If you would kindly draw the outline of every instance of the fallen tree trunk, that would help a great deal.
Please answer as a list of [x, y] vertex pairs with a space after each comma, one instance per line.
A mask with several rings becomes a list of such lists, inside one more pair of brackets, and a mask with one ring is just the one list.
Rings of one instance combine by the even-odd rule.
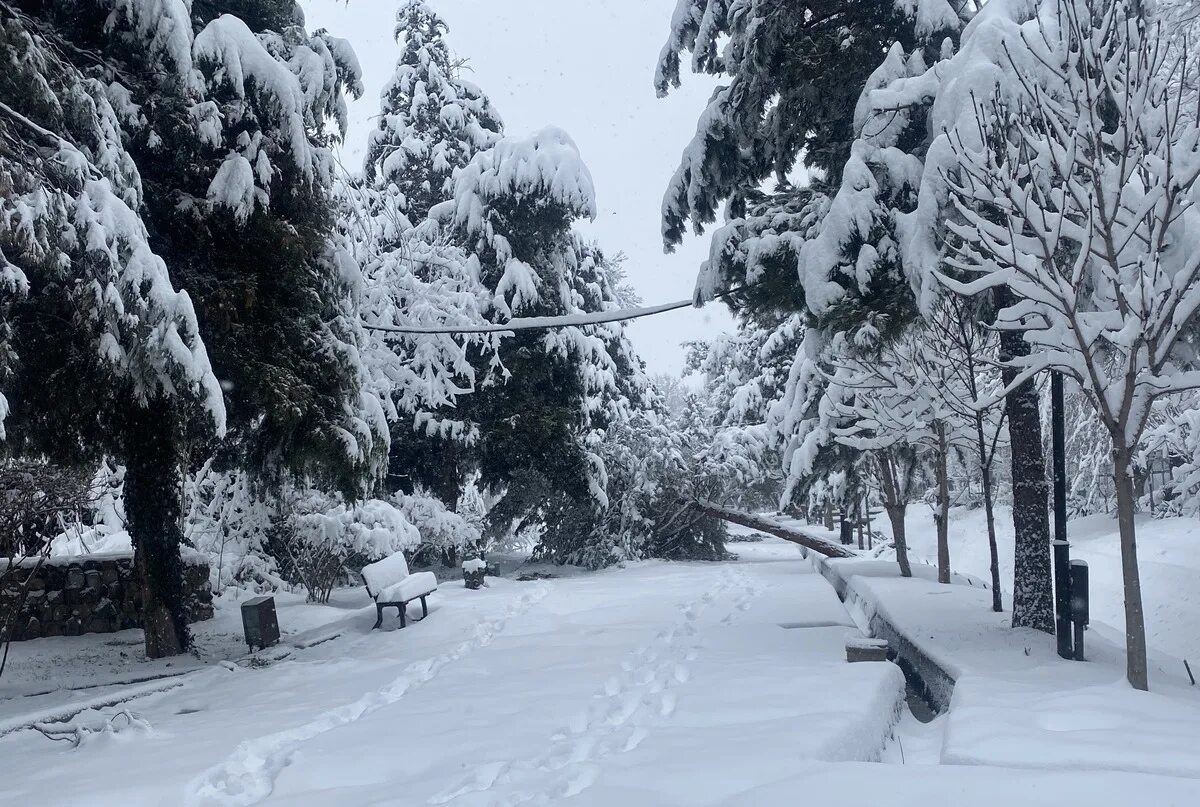
[[825, 556], [847, 558], [856, 556], [854, 552], [840, 545], [778, 523], [768, 518], [725, 508], [703, 500], [692, 502], [692, 506], [710, 516], [766, 533], [800, 545]]

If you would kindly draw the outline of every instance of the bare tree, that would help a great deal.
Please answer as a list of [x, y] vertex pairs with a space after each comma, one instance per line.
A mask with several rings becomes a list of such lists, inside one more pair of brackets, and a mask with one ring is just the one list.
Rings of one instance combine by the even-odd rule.
[[[974, 311], [963, 297], [951, 294], [940, 298], [931, 315], [926, 318], [926, 326], [935, 337], [930, 360], [921, 366], [949, 361], [943, 366], [957, 379], [955, 384], [936, 384], [939, 373], [929, 374], [939, 394], [947, 398], [947, 404], [974, 425], [973, 448], [980, 472], [989, 547], [993, 612], [1003, 611], [995, 521], [992, 468], [998, 448], [1005, 443], [1005, 415], [998, 408], [997, 393], [1002, 385], [996, 362], [999, 347], [995, 332], [980, 325]], [[939, 346], [952, 349], [946, 352], [938, 351]]]
[[901, 575], [910, 578], [912, 574], [907, 550], [906, 513], [908, 504], [916, 494], [920, 478], [918, 453], [909, 446], [903, 445], [893, 445], [871, 451], [871, 461], [878, 479], [884, 508], [891, 525], [894, 544]]
[[[949, 546], [949, 463], [953, 451], [970, 449], [975, 415], [964, 402], [971, 398], [966, 388], [958, 389], [960, 381], [949, 345], [936, 342], [938, 334], [922, 322], [911, 327], [904, 335], [869, 355], [854, 354], [833, 361], [836, 368], [829, 378], [839, 416], [850, 425], [832, 429], [838, 442], [863, 451], [876, 452], [907, 446], [930, 457], [936, 483], [935, 511], [939, 582], [949, 583], [951, 576]], [[885, 498], [898, 505], [899, 479], [890, 478], [895, 469], [885, 454], [875, 460]], [[888, 495], [889, 487], [898, 495]]]
[[1200, 386], [1195, 350], [1185, 337], [1195, 327], [1200, 306], [1200, 211], [1193, 207], [1200, 171], [1200, 138], [1196, 110], [1185, 108], [1178, 88], [1196, 84], [1195, 64], [1151, 21], [1136, 0], [1056, 0], [1054, 24], [1043, 26], [1040, 38], [1024, 30], [1008, 44], [998, 90], [991, 99], [975, 99], [975, 125], [948, 133], [957, 166], [944, 177], [958, 216], [947, 223], [954, 236], [949, 265], [980, 276], [968, 283], [942, 278], [953, 290], [970, 295], [994, 288], [1006, 290], [1013, 301], [998, 314], [997, 327], [1023, 331], [1034, 350], [1010, 363], [1018, 372], [1010, 388], [1049, 368], [1066, 373], [1090, 396], [1111, 439], [1124, 581], [1128, 682], [1137, 689], [1148, 689], [1144, 619], [1136, 547], [1132, 459], [1156, 398]]

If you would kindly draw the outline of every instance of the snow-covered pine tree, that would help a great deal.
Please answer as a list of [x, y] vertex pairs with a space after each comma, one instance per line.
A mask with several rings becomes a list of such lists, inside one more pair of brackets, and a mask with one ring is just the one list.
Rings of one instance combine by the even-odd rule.
[[[359, 209], [351, 226], [359, 260], [365, 268], [364, 315], [370, 325], [383, 326], [485, 322], [493, 294], [480, 280], [477, 264], [452, 229], [427, 218], [431, 206], [453, 197], [453, 174], [499, 139], [503, 123], [483, 91], [461, 77], [463, 65], [448, 48], [446, 23], [422, 1], [412, 0], [399, 8], [395, 35], [403, 48], [394, 74], [382, 93], [379, 125], [370, 138], [363, 181], [348, 187]], [[376, 331], [365, 351], [392, 426], [388, 487], [412, 495], [420, 488], [433, 493], [453, 510], [475, 464], [471, 447], [478, 438], [478, 426], [455, 407], [458, 397], [473, 391], [492, 373], [498, 336], [389, 334]]]
[[[358, 91], [357, 66], [348, 45], [325, 34], [309, 36], [293, 2], [195, 4], [97, 0], [68, 7], [46, 3], [25, 14], [5, 3], [3, 16], [37, 32], [57, 60], [77, 59], [88, 78], [84, 120], [99, 120], [100, 137], [81, 132], [75, 148], [96, 154], [72, 163], [82, 175], [99, 156], [97, 178], [109, 177], [132, 214], [125, 229], [142, 228], [141, 240], [171, 269], [158, 285], [181, 287], [199, 309], [198, 330], [173, 326], [155, 332], [155, 317], [129, 318], [129, 327], [146, 328], [168, 354], [147, 367], [167, 375], [187, 350], [209, 358], [225, 389], [230, 437], [222, 447], [260, 475], [311, 474], [355, 493], [382, 464], [387, 429], [376, 399], [364, 394], [359, 356], [362, 335], [352, 298], [359, 276], [335, 236], [329, 195], [332, 173], [327, 122], [345, 120], [344, 90]], [[101, 430], [121, 443], [114, 450], [127, 464], [126, 509], [150, 596], [176, 602], [181, 513], [179, 468], [199, 442], [184, 427], [200, 422], [175, 403], [186, 383], [143, 385], [135, 390], [146, 406], [102, 405], [112, 421]], [[151, 610], [146, 645], [152, 655], [176, 652], [188, 643], [181, 612], [160, 619]], [[147, 275], [137, 290], [154, 289], [136, 242], [128, 266]], [[35, 118], [76, 112], [38, 97]], [[119, 224], [110, 208], [95, 207], [98, 222]], [[173, 302], [172, 317], [190, 317], [190, 303]], [[220, 401], [219, 386], [212, 379], [207, 397]], [[46, 90], [16, 87], [14, 98]], [[78, 97], [80, 89], [67, 87], [58, 98]], [[47, 61], [34, 61], [29, 69], [45, 73]], [[118, 356], [119, 339], [104, 355]], [[108, 295], [104, 304], [115, 305], [120, 295]], [[80, 409], [76, 421], [91, 423]]]
[[852, 0], [834, 5], [815, 1], [730, 3], [725, 0], [678, 0], [668, 39], [659, 58], [654, 84], [660, 97], [679, 84], [683, 51], [692, 53], [692, 71], [729, 79], [712, 96], [665, 195], [663, 233], [668, 247], [678, 243], [689, 224], [698, 231], [715, 220], [719, 206], [728, 201], [730, 219], [742, 218], [748, 194], [773, 176], [783, 184], [798, 170], [815, 172], [815, 188], [838, 182], [855, 136], [852, 114], [861, 89], [878, 63], [878, 55], [896, 41], [910, 48], [919, 37], [935, 38], [957, 29], [960, 19], [946, 0]]
[[[505, 494], [493, 512], [500, 530], [535, 511], [550, 496], [566, 495], [579, 503], [605, 504], [603, 463], [592, 447], [609, 421], [622, 410], [621, 380], [642, 372], [620, 324], [570, 326], [546, 331], [521, 331], [502, 341], [496, 360], [497, 375], [460, 403], [465, 417], [479, 424], [479, 440], [473, 449], [482, 487]], [[550, 127], [527, 138], [506, 138], [476, 156], [456, 174], [454, 199], [434, 207], [431, 216], [454, 230], [456, 240], [467, 247], [473, 269], [492, 296], [486, 314], [491, 321], [502, 322], [516, 316], [561, 316], [618, 307], [618, 284], [612, 282], [611, 265], [597, 248], [581, 240], [572, 230], [574, 220], [595, 215], [593, 181], [568, 134]]]
[[725, 556], [725, 524], [693, 506], [699, 500], [721, 504], [733, 501], [750, 486], [744, 454], [727, 455], [717, 439], [714, 424], [718, 413], [704, 394], [689, 393], [677, 411], [669, 411], [660, 390], [651, 386], [641, 391], [628, 414], [610, 425], [595, 450], [604, 463], [606, 507], [599, 508], [562, 496], [549, 498], [544, 531], [537, 550], [540, 557], [594, 568], [628, 560], [648, 558], [719, 560]]
[[[132, 78], [99, 47], [110, 8], [38, 5], [29, 11], [4, 1], [0, 6], [0, 46], [7, 58], [0, 84], [0, 268], [4, 283], [3, 345], [5, 413], [10, 449], [78, 463], [107, 450], [126, 462], [125, 505], [145, 594], [143, 606], [147, 654], [153, 657], [181, 652], [188, 642], [183, 610], [179, 548], [181, 439], [183, 431], [220, 433], [225, 427], [225, 406], [188, 293], [174, 290], [159, 244], [143, 220], [149, 186], [129, 150], [127, 126], [141, 117], [131, 100]], [[172, 15], [180, 9], [137, 7], [153, 24], [138, 29], [153, 39], [142, 43], [144, 50], [185, 56], [190, 38], [190, 21]], [[162, 106], [190, 105], [189, 83], [165, 81], [157, 97]]]
[[[153, 103], [158, 81], [138, 89], [133, 100], [142, 105], [142, 120], [130, 126], [139, 164], [153, 181], [154, 196], [147, 199], [147, 220], [180, 285], [192, 291], [201, 314], [202, 331], [225, 389], [231, 417], [226, 461], [276, 484], [287, 474], [321, 480], [355, 496], [383, 469], [387, 441], [386, 422], [375, 398], [365, 389], [360, 355], [364, 339], [354, 301], [362, 279], [336, 229], [336, 213], [331, 194], [334, 164], [329, 145], [346, 119], [344, 93], [361, 93], [358, 64], [348, 44], [323, 32], [309, 36], [295, 3], [275, 2], [197, 5], [189, 68], [175, 79], [195, 86], [190, 105], [169, 108]], [[108, 25], [115, 52], [141, 28], [138, 16]], [[122, 57], [141, 72], [163, 67], [132, 40]], [[242, 11], [244, 18], [221, 12]]]
[[[496, 335], [402, 334], [375, 329], [415, 325], [482, 324], [491, 299], [460, 246], [453, 244], [435, 222], [427, 221], [403, 233], [392, 247], [382, 251], [354, 249], [361, 257], [365, 275], [359, 310], [370, 333], [362, 354], [370, 375], [370, 385], [385, 409], [391, 432], [386, 488], [411, 494], [421, 487], [436, 495], [453, 510], [473, 465], [470, 459], [471, 446], [478, 438], [478, 425], [465, 416], [457, 404], [462, 396], [471, 394], [491, 372], [491, 361], [500, 338]], [[380, 244], [378, 239], [359, 243]]]
[[430, 207], [453, 196], [453, 173], [467, 164], [475, 154], [492, 146], [504, 131], [501, 118], [485, 94], [474, 84], [462, 78], [463, 64], [453, 56], [446, 40], [447, 24], [422, 0], [407, 0], [398, 11], [395, 37], [403, 46], [394, 75], [383, 90], [381, 116], [369, 140], [365, 177], [371, 185], [399, 197], [400, 208], [415, 225], [427, 217]]
[[703, 377], [706, 397], [713, 415], [709, 426], [715, 431], [712, 450], [721, 452], [727, 462], [740, 462], [744, 477], [736, 490], [746, 498], [739, 505], [757, 510], [777, 508], [782, 491], [782, 475], [776, 434], [769, 428], [768, 413], [782, 395], [794, 357], [804, 333], [802, 314], [792, 314], [777, 324], [763, 325], [751, 317], [742, 318], [736, 334], [688, 344], [687, 369]]

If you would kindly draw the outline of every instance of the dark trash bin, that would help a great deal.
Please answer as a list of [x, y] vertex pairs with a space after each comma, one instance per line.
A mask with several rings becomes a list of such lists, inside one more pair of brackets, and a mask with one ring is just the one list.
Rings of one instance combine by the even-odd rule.
[[259, 596], [246, 601], [241, 606], [245, 640], [252, 652], [256, 648], [263, 649], [278, 642], [280, 635], [274, 600], [272, 596]]

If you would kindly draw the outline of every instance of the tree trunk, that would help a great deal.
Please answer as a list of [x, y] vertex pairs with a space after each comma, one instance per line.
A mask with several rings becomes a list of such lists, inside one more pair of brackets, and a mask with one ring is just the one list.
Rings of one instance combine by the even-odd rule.
[[935, 426], [937, 441], [935, 472], [938, 489], [938, 499], [936, 519], [937, 533], [938, 583], [949, 584], [951, 580], [950, 559], [948, 541], [949, 490], [948, 481], [948, 448], [945, 423], [939, 422]]
[[[1051, 566], [1048, 490], [1042, 446], [1039, 402], [1034, 382], [1030, 379], [1021, 384], [1006, 397], [1005, 404], [1010, 432], [1013, 494], [1014, 546], [1013, 627], [1027, 627], [1054, 634], [1054, 599]], [[1020, 331], [1000, 330], [1001, 360], [1029, 354], [1029, 347]], [[1002, 287], [997, 292], [996, 305], [1001, 308], [1013, 304], [1012, 293]], [[1014, 380], [1016, 371], [1007, 367], [1001, 373], [1006, 385]]]
[[853, 544], [853, 526], [847, 518], [847, 512], [845, 507], [839, 508], [839, 532], [841, 544], [849, 546]]
[[171, 407], [163, 402], [155, 401], [133, 412], [125, 444], [126, 471], [124, 493], [127, 526], [135, 549], [135, 564], [142, 592], [142, 618], [147, 658], [157, 658], [180, 654], [191, 645], [185, 613], [182, 560], [180, 555], [182, 503], [179, 437]]
[[869, 491], [864, 497], [864, 503], [863, 508], [865, 523], [867, 546], [868, 550], [873, 549], [872, 521], [871, 515]]
[[1147, 652], [1143, 609], [1137, 555], [1134, 518], [1135, 500], [1134, 484], [1130, 473], [1131, 467], [1129, 451], [1114, 450], [1114, 481], [1116, 492], [1123, 578], [1126, 631], [1127, 663], [1127, 679], [1132, 687], [1139, 690], [1148, 690]]
[[773, 535], [805, 547], [828, 557], [856, 557], [855, 553], [829, 541], [810, 535], [806, 532], [782, 525], [768, 518], [762, 516], [749, 514], [723, 507], [714, 503], [702, 500], [686, 502], [690, 506], [710, 516]]
[[864, 542], [863, 517], [861, 503], [856, 506], [855, 516], [857, 539], [857, 548], [862, 551], [865, 547]]
[[832, 502], [827, 501], [824, 506], [824, 523], [825, 529], [831, 531], [834, 529], [833, 511]]
[[986, 522], [988, 534], [992, 593], [992, 610], [997, 613], [1002, 612], [1002, 599], [992, 489], [991, 468], [983, 426], [983, 415], [977, 412], [975, 416], [978, 449], [979, 453]]
[[887, 503], [885, 507], [892, 529], [900, 572], [903, 577], [912, 577], [911, 567], [907, 552], [905, 518], [906, 514], [906, 505], [899, 505]]
[[885, 454], [877, 454], [875, 460], [880, 472], [880, 479], [884, 500], [884, 507], [891, 524], [898, 565], [903, 577], [911, 577], [912, 573], [907, 552], [905, 521], [907, 502], [903, 501], [900, 492], [895, 470], [890, 457]]

